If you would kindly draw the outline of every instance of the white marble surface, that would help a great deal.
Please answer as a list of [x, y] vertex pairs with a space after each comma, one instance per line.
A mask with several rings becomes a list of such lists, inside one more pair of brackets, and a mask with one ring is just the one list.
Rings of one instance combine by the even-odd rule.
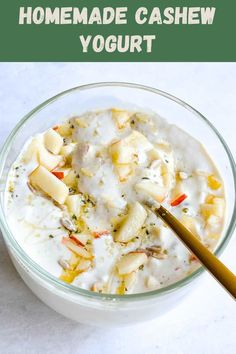
[[[236, 352], [236, 307], [233, 301], [209, 275], [205, 274], [198, 288], [181, 304], [163, 317], [152, 322], [128, 328], [104, 330], [77, 324], [59, 315], [40, 302], [23, 283], [13, 267], [1, 238], [0, 248], [0, 353], [7, 354], [23, 353], [98, 354], [112, 354], [123, 353], [152, 354], [156, 353], [165, 354], [232, 354]], [[49, 97], [65, 89], [81, 84], [100, 81], [126, 81], [142, 83], [165, 90], [183, 99], [195, 107], [208, 117], [222, 133], [233, 153], [236, 157], [236, 141], [235, 137], [236, 119], [236, 64], [207, 64], [183, 63], [179, 64], [169, 63], [111, 64], [49, 63], [43, 64], [0, 64], [0, 145], [14, 126], [24, 114]], [[236, 240], [234, 237], [221, 258], [232, 270], [236, 271]]]

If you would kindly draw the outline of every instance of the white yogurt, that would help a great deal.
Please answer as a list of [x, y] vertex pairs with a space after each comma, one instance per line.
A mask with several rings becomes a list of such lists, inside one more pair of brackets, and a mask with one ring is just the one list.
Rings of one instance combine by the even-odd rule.
[[[54, 131], [64, 138], [64, 145], [58, 155], [62, 156], [62, 163], [54, 170], [65, 175], [61, 182], [67, 184], [71, 194], [79, 195], [82, 199], [79, 216], [73, 215], [66, 201], [60, 206], [36, 186], [37, 192], [29, 188], [28, 183], [35, 168], [41, 164], [37, 148], [32, 150], [32, 138], [25, 145], [9, 174], [7, 195], [8, 223], [18, 243], [33, 260], [50, 273], [81, 288], [102, 292], [125, 294], [149, 291], [168, 285], [181, 279], [196, 269], [198, 263], [170, 230], [154, 214], [147, 210], [145, 220], [137, 232], [126, 242], [120, 242], [116, 238], [122, 227], [127, 221], [133, 205], [153, 196], [136, 187], [141, 183], [151, 183], [165, 194], [162, 204], [175, 215], [210, 248], [214, 248], [221, 234], [224, 220], [224, 192], [223, 183], [214, 165], [201, 144], [192, 137], [177, 127], [169, 124], [157, 115], [133, 112], [112, 110], [89, 112], [80, 117], [70, 119], [69, 123], [61, 125]], [[143, 251], [147, 256], [144, 262], [127, 275], [120, 272], [119, 263], [123, 255], [138, 254]], [[74, 254], [68, 246], [62, 242], [63, 237], [86, 250], [92, 256], [88, 259]], [[75, 229], [72, 233], [62, 225], [61, 221], [66, 215], [75, 225]], [[125, 155], [118, 149], [114, 155], [112, 148], [118, 141], [125, 142]], [[86, 237], [86, 242], [80, 245], [70, 236]], [[122, 163], [116, 161], [128, 158], [130, 148], [133, 152], [130, 161]], [[69, 156], [65, 154], [65, 146], [73, 148], [73, 152]], [[136, 141], [130, 138], [133, 132], [141, 133]], [[44, 133], [37, 137], [40, 144], [44, 144]], [[88, 267], [82, 271], [77, 269], [85, 263]], [[70, 268], [62, 270], [62, 262]], [[178, 204], [178, 200], [184, 195], [185, 199]], [[145, 143], [140, 142], [145, 137]], [[72, 181], [67, 177], [72, 175]], [[123, 171], [124, 166], [128, 172]]]

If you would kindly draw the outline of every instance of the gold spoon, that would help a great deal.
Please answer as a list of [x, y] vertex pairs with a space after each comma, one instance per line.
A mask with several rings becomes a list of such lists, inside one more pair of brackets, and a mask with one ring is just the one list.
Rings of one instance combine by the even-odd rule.
[[233, 297], [236, 300], [236, 277], [221, 261], [202, 244], [196, 236], [195, 236], [179, 221], [166, 209], [162, 206], [156, 206], [152, 201], [146, 201], [145, 204], [158, 216], [172, 229], [177, 236], [184, 244], [197, 258], [202, 264], [214, 277]]

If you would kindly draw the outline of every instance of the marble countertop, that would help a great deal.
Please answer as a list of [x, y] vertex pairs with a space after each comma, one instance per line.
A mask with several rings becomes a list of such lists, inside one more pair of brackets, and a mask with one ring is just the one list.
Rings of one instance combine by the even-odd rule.
[[[204, 275], [197, 288], [176, 308], [159, 319], [132, 327], [106, 330], [74, 323], [58, 314], [39, 301], [25, 285], [13, 267], [1, 237], [0, 239], [0, 353], [9, 354], [22, 353], [26, 354], [47, 353], [73, 354], [77, 353], [90, 354], [134, 354], [172, 354], [234, 354], [236, 349], [236, 308], [234, 302], [208, 274]], [[0, 146], [11, 130], [24, 114], [49, 97], [68, 88], [82, 84], [101, 81], [123, 81], [140, 83], [155, 87], [173, 94], [189, 103], [205, 115], [223, 135], [235, 157], [236, 155], [236, 141], [235, 137], [236, 125], [236, 63], [217, 64], [209, 63], [119, 63], [23, 63], [19, 64], [1, 63], [0, 68]], [[236, 237], [233, 238], [221, 258], [232, 270], [236, 273]]]

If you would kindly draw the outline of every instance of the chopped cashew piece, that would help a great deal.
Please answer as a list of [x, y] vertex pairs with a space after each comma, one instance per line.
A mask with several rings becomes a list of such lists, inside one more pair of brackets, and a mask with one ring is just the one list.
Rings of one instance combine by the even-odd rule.
[[51, 129], [49, 129], [44, 135], [44, 143], [47, 150], [56, 155], [59, 154], [60, 151], [63, 145], [63, 139], [55, 130]]
[[128, 274], [124, 275], [124, 279], [125, 289], [127, 292], [131, 291], [135, 285], [135, 284], [137, 280], [137, 272], [134, 271]]
[[74, 170], [71, 170], [65, 177], [63, 180], [64, 183], [68, 186], [73, 188], [77, 186], [76, 174]]
[[138, 202], [136, 202], [131, 208], [127, 216], [122, 223], [120, 229], [116, 232], [115, 237], [115, 241], [122, 242], [127, 242], [129, 241], [136, 236], [143, 225], [146, 219], [147, 215], [147, 213], [143, 206]]
[[185, 191], [184, 188], [183, 183], [182, 181], [178, 181], [174, 187], [171, 191], [171, 199], [173, 200], [180, 196], [181, 195], [183, 195]]
[[133, 170], [132, 165], [128, 164], [118, 164], [120, 165], [116, 165], [116, 170], [119, 177], [120, 182], [126, 182], [129, 177], [133, 174]]
[[225, 200], [223, 198], [215, 197], [213, 203], [215, 206], [215, 208], [214, 215], [221, 218], [221, 216], [222, 218], [224, 213], [225, 207]]
[[148, 151], [154, 148], [153, 147], [153, 146], [145, 136], [141, 133], [139, 131], [133, 130], [131, 134], [127, 137], [124, 139], [125, 143], [139, 149], [139, 148]]
[[155, 199], [156, 201], [161, 202], [165, 199], [166, 195], [166, 191], [164, 187], [160, 187], [160, 186], [148, 180], [143, 180], [135, 185], [135, 190], [138, 192], [144, 193], [146, 195], [151, 197]]
[[132, 146], [125, 143], [124, 139], [122, 140], [120, 140], [114, 143], [110, 146], [110, 153], [112, 160], [114, 164], [127, 164], [132, 162], [135, 156], [136, 152], [135, 148]]
[[215, 197], [214, 197], [210, 203], [205, 203], [200, 206], [200, 209], [201, 213], [206, 220], [212, 215], [222, 218], [224, 213], [225, 206], [225, 202], [223, 198]]
[[75, 237], [79, 243], [85, 246], [88, 242], [89, 241], [91, 240], [91, 236], [88, 234], [84, 233], [81, 233], [74, 235], [74, 239]]
[[57, 130], [58, 133], [63, 137], [70, 137], [72, 133], [72, 131], [71, 127], [69, 123], [65, 123], [61, 125], [60, 125]]
[[126, 164], [134, 162], [134, 160], [137, 160], [139, 150], [141, 149], [145, 151], [151, 150], [153, 147], [152, 145], [144, 135], [137, 131], [133, 131], [132, 133], [123, 139], [113, 143], [110, 147], [110, 154], [112, 158], [113, 163], [116, 164]]
[[215, 205], [211, 204], [209, 204], [205, 203], [207, 204], [202, 204], [200, 208], [201, 213], [203, 217], [207, 220], [210, 216], [215, 214]]
[[82, 246], [80, 246], [73, 242], [70, 238], [64, 237], [62, 240], [62, 242], [66, 247], [77, 255], [83, 258], [87, 259], [91, 259], [92, 257], [90, 253]]
[[138, 253], [132, 252], [134, 253], [130, 253], [123, 256], [117, 264], [117, 268], [120, 275], [123, 275], [128, 274], [135, 271], [141, 266], [146, 263], [148, 258], [146, 254], [144, 253], [136, 252]]
[[44, 167], [40, 166], [37, 168], [31, 173], [30, 178], [30, 183], [40, 188], [41, 189], [53, 199], [60, 204], [64, 204], [65, 201], [69, 193], [68, 187], [60, 180]]
[[115, 109], [112, 109], [112, 117], [115, 122], [117, 125], [119, 129], [125, 128], [129, 120], [132, 115], [133, 114], [127, 111]]
[[38, 140], [40, 139], [34, 138], [30, 143], [24, 155], [24, 162], [27, 163], [33, 160], [37, 159], [38, 155], [38, 150], [39, 152], [40, 146], [43, 144]]
[[76, 216], [77, 218], [80, 214], [80, 211], [82, 203], [82, 195], [80, 194], [77, 194], [73, 195], [69, 195], [66, 199], [65, 204], [67, 205], [68, 209], [71, 214]]
[[64, 146], [63, 145], [60, 151], [60, 155], [61, 155], [70, 163], [72, 158], [72, 154], [76, 147], [76, 144], [72, 143]]
[[40, 145], [38, 152], [38, 158], [39, 164], [43, 166], [50, 171], [56, 168], [63, 159], [63, 157], [59, 155], [55, 155], [51, 153], [42, 145]]

